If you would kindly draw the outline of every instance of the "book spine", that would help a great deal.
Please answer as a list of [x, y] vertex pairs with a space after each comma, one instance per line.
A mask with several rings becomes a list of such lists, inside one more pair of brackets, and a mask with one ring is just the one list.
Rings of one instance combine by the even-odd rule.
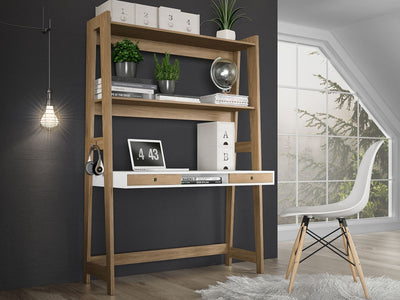
[[[132, 98], [149, 99], [153, 99], [152, 94], [141, 93], [123, 92], [112, 92], [112, 97], [119, 97]], [[100, 93], [95, 95], [95, 99], [97, 100], [102, 98], [102, 94]]]
[[[116, 81], [112, 81], [112, 86], [124, 87], [143, 88], [148, 89], [157, 90], [157, 85], [141, 83], [123, 82]], [[101, 87], [101, 81], [98, 82], [96, 79], [96, 83], [95, 83], [97, 87]]]
[[218, 180], [183, 180], [182, 179], [181, 184], [222, 184], [222, 179]]
[[[112, 76], [112, 83], [118, 85], [128, 85], [137, 84], [150, 85], [155, 87], [156, 89], [157, 87], [157, 86], [154, 81], [150, 79], [134, 78], [127, 78], [115, 76]], [[95, 80], [96, 85], [97, 84], [101, 84], [102, 80], [102, 78], [99, 78]]]
[[159, 100], [170, 101], [187, 102], [195, 103], [199, 103], [201, 101], [197, 98], [190, 98], [180, 97], [176, 97], [170, 96], [172, 97], [156, 95], [156, 99]]
[[225, 100], [219, 100], [203, 99], [199, 99], [204, 103], [209, 103], [225, 105], [233, 105], [244, 106], [248, 106], [248, 101], [234, 100], [235, 99]]
[[[154, 90], [152, 89], [147, 89], [130, 87], [116, 86], [112, 86], [112, 91], [119, 92], [126, 92], [141, 93], [150, 94], [154, 94]], [[102, 92], [101, 86], [95, 89], [95, 94], [98, 94]]]

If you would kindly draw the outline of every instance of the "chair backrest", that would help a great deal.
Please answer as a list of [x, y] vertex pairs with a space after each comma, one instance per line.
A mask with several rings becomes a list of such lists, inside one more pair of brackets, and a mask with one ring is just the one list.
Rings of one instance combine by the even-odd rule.
[[377, 152], [384, 141], [380, 141], [371, 145], [364, 155], [358, 170], [354, 186], [350, 194], [347, 198], [340, 202], [342, 206], [347, 208], [346, 215], [350, 215], [355, 214], [359, 212], [365, 207], [369, 200], [370, 186], [373, 166]]

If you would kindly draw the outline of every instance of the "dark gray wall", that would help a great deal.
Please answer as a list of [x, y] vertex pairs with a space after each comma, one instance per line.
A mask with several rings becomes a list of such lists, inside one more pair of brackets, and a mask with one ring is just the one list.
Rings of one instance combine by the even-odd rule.
[[[61, 127], [50, 133], [39, 128], [40, 115], [44, 105], [47, 86], [47, 36], [38, 31], [26, 30], [0, 25], [1, 50], [0, 55], [0, 97], [2, 105], [0, 113], [2, 148], [1, 152], [0, 211], [0, 290], [67, 282], [81, 281], [82, 277], [83, 227], [83, 204], [85, 53], [86, 21], [94, 16], [94, 8], [103, 1], [41, 1], [15, 0], [2, 3], [0, 21], [41, 27], [42, 5], [46, 5], [46, 18], [51, 17], [53, 22], [52, 39], [52, 77], [53, 101], [61, 116]], [[224, 242], [224, 188], [187, 188], [183, 189], [127, 190], [115, 190], [115, 249], [119, 252]], [[239, 39], [256, 34], [260, 34], [261, 100], [263, 169], [276, 170], [276, 1], [240, 0], [239, 5], [244, 6], [252, 21], [239, 21], [235, 28]], [[114, 164], [116, 170], [127, 170], [130, 166], [126, 139], [130, 137], [163, 139], [168, 166], [196, 168], [196, 126], [195, 122], [118, 118], [114, 118]], [[196, 59], [180, 58], [182, 73], [176, 93], [199, 95], [214, 92], [208, 73], [210, 62]], [[253, 218], [251, 188], [238, 188], [236, 207], [235, 232], [235, 245], [254, 250]], [[223, 263], [222, 256], [210, 257], [117, 267], [117, 275], [131, 274]], [[264, 211], [265, 257], [276, 257], [276, 187], [264, 187]], [[94, 210], [93, 253], [104, 253], [104, 208], [101, 189], [94, 189]], [[135, 2], [180, 8], [184, 11], [201, 14], [202, 21], [212, 16], [208, 1], [187, 1], [183, 0], [143, 1]], [[137, 74], [143, 77], [151, 76], [154, 63], [148, 53]], [[248, 114], [242, 113], [240, 117], [239, 139], [245, 141], [249, 135], [247, 127]], [[239, 168], [250, 169], [249, 155], [239, 154]], [[215, 24], [207, 23], [202, 26], [202, 34], [215, 35]], [[241, 93], [247, 94], [246, 68], [242, 68]]]

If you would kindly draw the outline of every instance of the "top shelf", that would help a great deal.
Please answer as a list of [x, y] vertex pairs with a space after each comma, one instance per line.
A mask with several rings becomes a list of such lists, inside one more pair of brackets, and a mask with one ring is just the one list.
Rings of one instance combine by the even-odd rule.
[[167, 30], [137, 25], [132, 25], [116, 22], [111, 22], [111, 35], [118, 36], [130, 37], [138, 39], [150, 40], [159, 42], [172, 43], [177, 45], [181, 45], [205, 48], [231, 52], [244, 50], [255, 46], [255, 44], [251, 42], [234, 40], [230, 40], [207, 36], [187, 33]]

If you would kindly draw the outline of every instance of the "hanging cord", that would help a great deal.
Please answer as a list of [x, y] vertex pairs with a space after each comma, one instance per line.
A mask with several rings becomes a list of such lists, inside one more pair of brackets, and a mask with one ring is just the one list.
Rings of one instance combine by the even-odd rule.
[[51, 19], [49, 19], [48, 34], [48, 88], [50, 91], [51, 87], [51, 53]]
[[43, 6], [42, 11], [42, 27], [27, 26], [23, 25], [8, 23], [9, 22], [0, 21], [0, 24], [13, 27], [25, 29], [38, 30], [45, 34], [48, 33], [48, 83], [47, 98], [46, 96], [47, 101], [47, 105], [52, 105], [50, 104], [51, 100], [51, 71], [50, 73], [51, 67], [51, 47], [50, 49], [51, 41], [51, 19], [49, 19], [48, 27], [45, 27], [45, 9]]

